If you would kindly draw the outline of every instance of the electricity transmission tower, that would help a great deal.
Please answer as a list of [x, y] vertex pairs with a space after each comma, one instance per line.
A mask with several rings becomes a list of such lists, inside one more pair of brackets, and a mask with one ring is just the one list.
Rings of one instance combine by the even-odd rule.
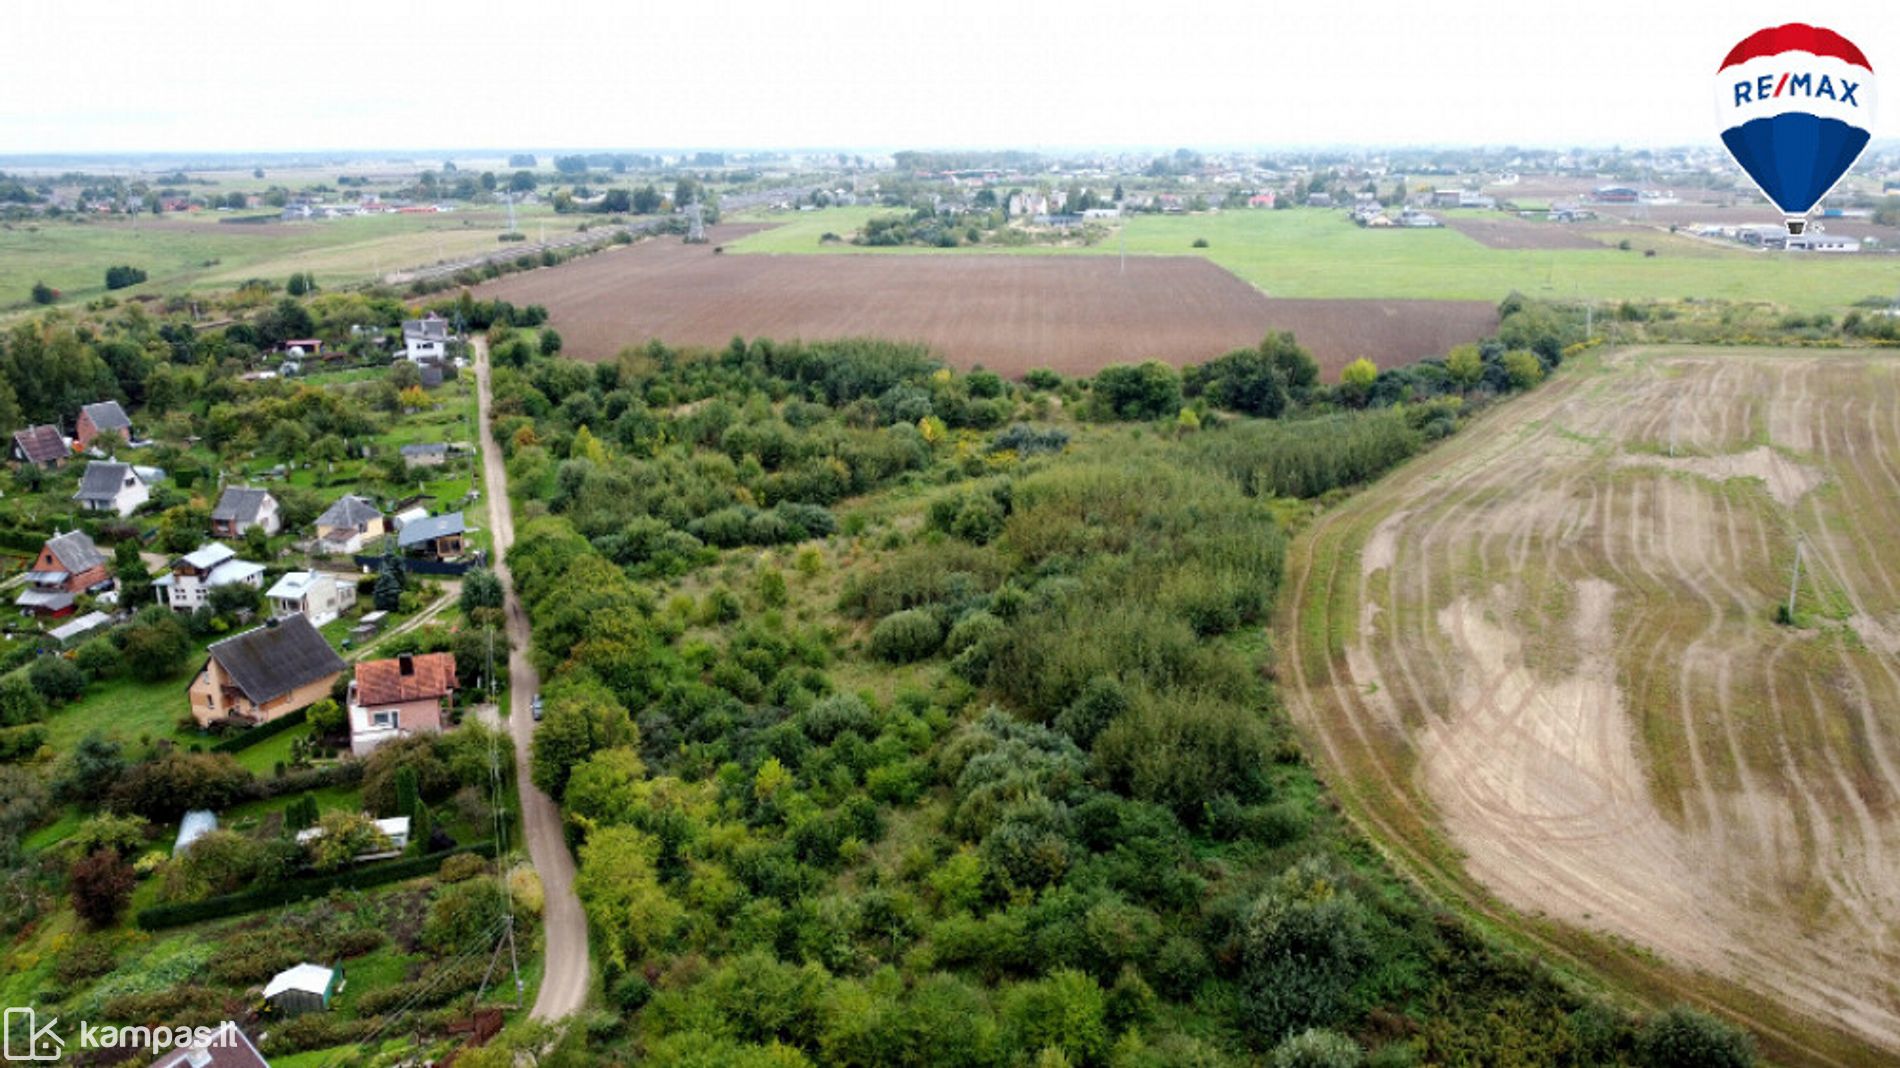
[[685, 244], [703, 244], [708, 242], [704, 229], [703, 208], [696, 198], [685, 209], [688, 221], [688, 232], [685, 238]]

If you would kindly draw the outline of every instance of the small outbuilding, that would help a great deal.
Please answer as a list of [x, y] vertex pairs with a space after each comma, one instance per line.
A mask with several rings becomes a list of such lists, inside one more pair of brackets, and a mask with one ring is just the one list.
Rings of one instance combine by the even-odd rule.
[[273, 976], [264, 989], [264, 999], [272, 1010], [282, 1015], [291, 1016], [329, 1009], [332, 998], [340, 989], [343, 978], [341, 970], [308, 963], [300, 963]]

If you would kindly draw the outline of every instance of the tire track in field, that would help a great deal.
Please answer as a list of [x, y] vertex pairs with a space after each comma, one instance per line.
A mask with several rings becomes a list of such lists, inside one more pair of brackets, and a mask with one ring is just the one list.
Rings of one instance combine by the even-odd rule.
[[[1872, 678], [1842, 650], [1839, 680], [1852, 694], [1809, 692], [1810, 723], [1796, 735], [1801, 701], [1775, 684], [1775, 675], [1812, 637], [1780, 630], [1757, 652], [1743, 653], [1762, 625], [1760, 564], [1777, 544], [1762, 510], [1700, 486], [1760, 469], [1730, 465], [1693, 478], [1614, 471], [1597, 449], [1581, 464], [1559, 422], [1603, 439], [1666, 442], [1670, 433], [1718, 455], [1769, 440], [1823, 444], [1825, 465], [1863, 464], [1866, 477], [1894, 478], [1890, 466], [1861, 454], [1855, 432], [1884, 446], [1878, 425], [1861, 409], [1843, 426], [1836, 382], [1816, 383], [1812, 366], [1726, 353], [1669, 362], [1623, 359], [1630, 388], [1615, 392], [1565, 374], [1379, 486], [1315, 521], [1297, 544], [1286, 606], [1291, 618], [1289, 709], [1319, 750], [1347, 807], [1403, 866], [1490, 917], [1510, 923], [1511, 910], [1468, 884], [1464, 872], [1538, 885], [1550, 908], [1614, 932], [1634, 912], [1672, 914], [1689, 930], [1703, 905], [1722, 913], [1710, 955], [1669, 932], [1639, 940], [1715, 973], [1693, 984], [1747, 1015], [1776, 1056], [1811, 1063], [1871, 1063], [1841, 1031], [1818, 1031], [1782, 1006], [1900, 1049], [1889, 932], [1878, 929], [1894, 873], [1885, 861], [1895, 813], [1864, 802], [1829, 714], [1866, 739], [1856, 766], [1885, 759], [1890, 736], [1871, 715], [1875, 694], [1900, 694], [1900, 674], [1877, 657]], [[1671, 717], [1684, 737], [1695, 817], [1645, 851], [1653, 860], [1697, 865], [1663, 880], [1692, 900], [1659, 910], [1653, 880], [1577, 884], [1577, 850], [1634, 838], [1624, 820], [1650, 803], [1643, 777], [1609, 775], [1564, 805], [1512, 806], [1512, 798], [1539, 800], [1564, 767], [1604, 761], [1636, 720], [1576, 712], [1604, 701], [1552, 700], [1552, 687], [1639, 683], [1661, 670], [1675, 678]], [[1585, 670], [1514, 667], [1533, 648], [1503, 627], [1576, 626], [1578, 647], [1605, 633], [1621, 666], [1602, 674], [1602, 650], [1580, 653]], [[1845, 575], [1844, 559], [1863, 560], [1878, 544], [1856, 514], [1836, 541], [1810, 547], [1827, 573]], [[1811, 931], [1776, 918], [1797, 871], [1820, 891]], [[1684, 985], [1663, 965], [1612, 952], [1610, 967], [1651, 992]], [[1524, 592], [1551, 597], [1556, 575], [1571, 575], [1594, 591], [1563, 620], [1551, 603], [1522, 603]], [[1476, 843], [1455, 825], [1469, 814], [1516, 819], [1515, 833]], [[1527, 936], [1558, 958], [1582, 965], [1566, 938], [1531, 930]], [[1434, 844], [1430, 828], [1447, 824], [1465, 862]], [[1499, 764], [1500, 755], [1534, 750], [1555, 765]], [[1722, 974], [1777, 999], [1731, 997]], [[1874, 952], [1842, 963], [1839, 933]], [[1377, 540], [1389, 563], [1362, 561], [1353, 550]], [[1349, 621], [1363, 628], [1334, 655], [1333, 634]], [[1324, 647], [1315, 649], [1300, 620], [1323, 620]], [[1810, 498], [1802, 515], [1822, 531], [1824, 514]], [[1809, 385], [1827, 386], [1835, 403], [1817, 406]], [[1704, 869], [1719, 882], [1711, 894], [1694, 885]], [[1827, 434], [1802, 435], [1818, 410]], [[1497, 437], [1471, 442], [1481, 426]]]

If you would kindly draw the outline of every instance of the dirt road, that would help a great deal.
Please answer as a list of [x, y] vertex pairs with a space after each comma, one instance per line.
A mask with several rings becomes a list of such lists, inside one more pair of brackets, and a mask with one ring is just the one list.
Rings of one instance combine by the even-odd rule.
[[541, 879], [545, 893], [545, 968], [531, 1016], [548, 1021], [572, 1015], [585, 1004], [590, 976], [586, 919], [574, 889], [575, 865], [564, 838], [559, 810], [548, 796], [531, 783], [530, 749], [535, 723], [529, 709], [541, 682], [528, 656], [530, 629], [505, 559], [514, 537], [505, 463], [491, 431], [491, 389], [487, 347], [481, 339], [474, 340], [486, 492], [494, 544], [494, 567], [504, 586], [512, 703], [509, 728], [513, 734], [523, 825], [530, 858]]

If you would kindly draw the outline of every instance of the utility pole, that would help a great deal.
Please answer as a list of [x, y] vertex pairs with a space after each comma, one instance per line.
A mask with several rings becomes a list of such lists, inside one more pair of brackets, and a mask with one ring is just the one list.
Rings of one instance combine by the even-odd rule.
[[1796, 551], [1791, 574], [1791, 582], [1786, 611], [1786, 619], [1789, 625], [1793, 625], [1795, 620], [1795, 608], [1805, 541], [1797, 532], [1796, 541]]

